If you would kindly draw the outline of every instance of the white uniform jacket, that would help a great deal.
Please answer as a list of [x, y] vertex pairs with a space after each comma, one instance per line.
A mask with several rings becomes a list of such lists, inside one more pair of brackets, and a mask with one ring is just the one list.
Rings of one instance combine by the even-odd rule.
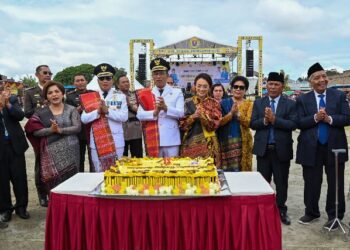
[[[137, 113], [137, 118], [141, 121], [145, 121], [158, 120], [160, 143], [160, 147], [171, 146], [176, 146], [181, 144], [179, 125], [179, 118], [184, 117], [184, 98], [181, 90], [173, 88], [166, 84], [163, 92], [161, 96], [164, 98], [165, 103], [167, 107], [167, 112], [160, 111], [158, 117], [154, 117], [153, 114], [154, 110], [150, 111], [146, 111], [139, 105]], [[152, 88], [152, 92], [155, 96], [156, 100], [160, 95], [158, 88], [156, 86]]]
[[[128, 111], [126, 99], [125, 95], [119, 91], [112, 89], [107, 94], [106, 98], [103, 98], [103, 92], [99, 89], [99, 93], [101, 97], [105, 102], [108, 107], [108, 113], [106, 116], [108, 119], [109, 126], [116, 146], [118, 148], [124, 147], [125, 144], [124, 139], [122, 123], [123, 122], [127, 121], [128, 117]], [[100, 116], [96, 110], [93, 111], [87, 114], [84, 110], [81, 116], [81, 121], [85, 124], [90, 123], [99, 118]], [[90, 134], [90, 145], [91, 149], [96, 149], [95, 143], [93, 139], [92, 128]]]

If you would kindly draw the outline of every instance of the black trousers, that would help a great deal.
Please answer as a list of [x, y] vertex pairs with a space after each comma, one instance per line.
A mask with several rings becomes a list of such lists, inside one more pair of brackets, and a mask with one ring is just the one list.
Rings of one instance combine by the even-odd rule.
[[[304, 190], [304, 194], [305, 214], [314, 217], [320, 217], [320, 213], [318, 204], [321, 192], [321, 187], [323, 179], [323, 166], [325, 166], [325, 171], [327, 178], [327, 182], [328, 186], [327, 191], [326, 206], [326, 210], [329, 220], [335, 218], [335, 189], [336, 191], [335, 182], [335, 163], [328, 161], [328, 147], [320, 144], [317, 146], [316, 159], [316, 166], [307, 166], [303, 165]], [[345, 163], [339, 163], [338, 166], [338, 199], [339, 203], [338, 208], [338, 215], [341, 220], [344, 216], [345, 208], [344, 179], [344, 173]]]
[[[84, 172], [85, 161], [85, 157], [86, 149], [88, 146], [87, 141], [85, 140], [81, 140], [80, 138], [79, 142], [80, 150], [80, 161], [79, 172]], [[89, 164], [90, 166], [89, 169], [91, 173], [91, 159], [90, 152], [91, 151], [87, 150], [88, 151], [89, 159]]]
[[136, 139], [125, 141], [125, 145], [124, 149], [123, 156], [128, 156], [128, 152], [130, 148], [131, 157], [142, 158], [143, 156], [143, 151], [142, 138], [138, 138], [140, 139]]
[[[8, 141], [4, 146], [4, 150], [0, 156], [0, 212], [11, 211], [17, 208], [22, 207], [26, 209], [28, 204], [28, 190], [26, 169], [26, 165], [24, 153], [18, 156], [14, 151], [12, 146]], [[11, 195], [10, 182], [12, 183], [13, 189], [14, 194], [16, 199], [16, 204], [12, 207]]]
[[272, 149], [267, 148], [265, 156], [261, 157], [257, 156], [257, 169], [262, 175], [268, 183], [271, 183], [272, 175], [276, 188], [276, 202], [280, 212], [287, 212], [287, 207], [285, 204], [287, 200], [288, 192], [288, 179], [289, 175], [290, 161], [279, 161], [276, 151], [272, 147]]

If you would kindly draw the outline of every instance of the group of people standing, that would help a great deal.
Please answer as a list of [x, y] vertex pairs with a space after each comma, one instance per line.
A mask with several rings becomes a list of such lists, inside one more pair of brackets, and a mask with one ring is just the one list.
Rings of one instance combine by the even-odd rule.
[[[111, 65], [104, 63], [95, 67], [94, 72], [98, 80], [99, 90], [91, 91], [86, 89], [87, 82], [84, 74], [77, 74], [74, 78], [75, 90], [65, 96], [63, 84], [51, 80], [52, 73], [47, 65], [38, 66], [35, 73], [39, 81], [38, 86], [27, 91], [25, 95], [24, 113], [20, 108], [15, 97], [11, 96], [5, 91], [1, 94], [0, 145], [0, 160], [6, 164], [1, 169], [0, 211], [4, 222], [11, 220], [13, 209], [23, 219], [30, 218], [27, 211], [28, 195], [24, 153], [28, 146], [19, 122], [25, 116], [29, 119], [25, 127], [25, 132], [35, 151], [35, 179], [40, 205], [47, 207], [49, 190], [79, 171], [83, 171], [86, 147], [89, 157], [90, 171], [103, 171], [113, 165], [116, 158], [129, 155], [129, 148], [132, 157], [143, 157], [143, 136], [146, 155], [153, 157], [213, 157], [218, 168], [228, 171], [252, 171], [252, 154], [257, 155], [257, 169], [269, 183], [274, 180], [276, 187], [276, 200], [282, 222], [288, 226], [291, 222], [287, 212], [288, 179], [290, 162], [293, 158], [293, 146], [292, 131], [299, 128], [296, 162], [303, 166], [305, 213], [298, 221], [303, 224], [308, 224], [320, 217], [319, 202], [323, 170], [324, 165], [328, 184], [326, 209], [328, 220], [324, 227], [329, 228], [335, 217], [335, 183], [334, 156], [330, 149], [339, 148], [347, 149], [347, 142], [344, 127], [350, 124], [350, 110], [344, 92], [327, 88], [328, 79], [321, 65], [317, 63], [311, 66], [308, 71], [308, 78], [313, 90], [294, 101], [287, 99], [282, 93], [284, 86], [284, 75], [272, 71], [268, 76], [266, 88], [268, 92], [267, 96], [251, 101], [244, 98], [250, 82], [245, 77], [237, 76], [230, 83], [231, 96], [221, 100], [213, 94], [221, 91], [221, 87], [213, 83], [211, 77], [203, 72], [194, 79], [195, 92], [193, 96], [185, 99], [182, 91], [167, 84], [170, 68], [168, 62], [161, 58], [155, 58], [150, 65], [154, 87], [131, 92], [129, 80], [125, 75], [119, 76], [116, 83], [117, 90], [113, 88], [113, 77], [116, 72]], [[339, 159], [339, 217], [343, 218], [345, 210], [344, 185], [344, 164], [348, 159], [347, 151]], [[13, 185], [17, 203], [12, 206], [10, 194], [10, 180]], [[251, 129], [255, 130], [254, 144]]]

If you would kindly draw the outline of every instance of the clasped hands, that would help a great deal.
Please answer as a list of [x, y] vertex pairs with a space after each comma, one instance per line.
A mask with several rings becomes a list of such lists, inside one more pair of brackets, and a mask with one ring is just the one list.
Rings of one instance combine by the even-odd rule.
[[133, 103], [131, 101], [129, 97], [130, 96], [126, 96], [127, 103], [129, 111], [130, 109], [131, 111], [136, 113], [138, 108], [137, 105], [136, 105]]
[[98, 112], [98, 114], [108, 114], [108, 106], [106, 105], [104, 100], [101, 100], [99, 106], [97, 110]]
[[325, 109], [326, 108], [320, 108], [320, 110], [315, 114], [314, 118], [317, 123], [322, 121], [326, 123], [331, 123], [331, 119], [329, 115], [327, 113]]
[[239, 106], [237, 102], [235, 102], [232, 107], [230, 111], [230, 112], [232, 116], [238, 115], [238, 110], [239, 112], [238, 106]]
[[11, 106], [10, 101], [9, 103], [10, 94], [11, 96], [10, 91], [5, 90], [7, 91], [2, 91], [0, 94], [0, 109], [1, 111], [3, 107], [5, 107], [10, 108]]
[[196, 119], [201, 117], [201, 114], [205, 114], [204, 113], [203, 107], [202, 107], [199, 105], [197, 105], [195, 113], [194, 112], [191, 116], [192, 119]]
[[158, 115], [162, 109], [165, 112], [167, 112], [167, 105], [166, 105], [163, 97], [157, 97], [156, 105], [156, 109], [155, 109], [153, 114], [155, 118], [157, 115], [158, 117]]
[[276, 117], [274, 113], [273, 113], [271, 108], [270, 107], [266, 107], [265, 110], [264, 121], [265, 125], [272, 124], [274, 124], [276, 119]]
[[61, 130], [58, 125], [56, 120], [50, 119], [51, 124], [51, 128], [50, 126], [52, 132], [55, 133], [56, 133], [60, 134], [61, 132]]

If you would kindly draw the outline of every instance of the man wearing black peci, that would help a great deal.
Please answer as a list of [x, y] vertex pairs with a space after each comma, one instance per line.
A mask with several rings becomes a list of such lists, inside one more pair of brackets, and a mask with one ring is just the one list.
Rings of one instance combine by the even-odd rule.
[[268, 77], [266, 88], [267, 86], [268, 95], [262, 98], [255, 100], [253, 110], [251, 121], [251, 128], [256, 130], [254, 141], [253, 152], [257, 157], [257, 169], [270, 184], [272, 175], [276, 186], [276, 200], [280, 213], [281, 222], [286, 225], [290, 225], [291, 221], [287, 213], [287, 208], [286, 204], [288, 191], [288, 181], [290, 161], [293, 157], [293, 148], [292, 131], [297, 128], [297, 121], [296, 106], [295, 102], [282, 95], [284, 84], [284, 75], [276, 72], [271, 72]]
[[[325, 71], [319, 63], [316, 63], [308, 69], [308, 79], [313, 90], [301, 96], [297, 99], [297, 109], [300, 132], [297, 149], [296, 163], [301, 164], [303, 168], [305, 213], [298, 221], [302, 224], [308, 224], [320, 217], [320, 213], [318, 204], [320, 196], [321, 190], [323, 170], [324, 165], [328, 184], [326, 206], [326, 211], [328, 216], [328, 220], [324, 225], [324, 229], [330, 229], [335, 217], [335, 158], [332, 149], [346, 149], [346, 154], [338, 154], [339, 164], [339, 173], [338, 194], [339, 200], [338, 213], [339, 219], [343, 218], [345, 211], [344, 178], [344, 171], [345, 163], [348, 159], [348, 145], [344, 127], [350, 124], [350, 111], [345, 93], [338, 90], [327, 87], [329, 81]], [[339, 225], [336, 222], [332, 229], [337, 229]]]

